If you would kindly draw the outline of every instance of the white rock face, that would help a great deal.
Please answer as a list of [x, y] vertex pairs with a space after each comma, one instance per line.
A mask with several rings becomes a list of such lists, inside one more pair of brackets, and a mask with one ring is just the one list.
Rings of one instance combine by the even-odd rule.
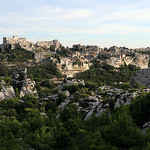
[[73, 79], [71, 80], [66, 80], [66, 83], [64, 84], [69, 85], [73, 85], [80, 84], [85, 85], [85, 84], [84, 80], [81, 80]]
[[22, 97], [28, 94], [35, 95], [37, 94], [37, 90], [35, 88], [35, 84], [36, 86], [35, 81], [32, 81], [32, 80], [28, 78], [24, 80], [23, 83], [22, 87], [20, 91], [20, 97]]
[[86, 116], [84, 119], [84, 121], [88, 120], [92, 115], [94, 110], [91, 110]]
[[58, 108], [60, 110], [64, 109], [65, 106], [70, 103], [70, 100], [67, 99], [59, 105]]
[[0, 101], [4, 100], [5, 98], [5, 96], [3, 92], [0, 92]]
[[16, 97], [15, 96], [15, 92], [12, 86], [8, 85], [6, 85], [4, 81], [1, 81], [2, 89], [0, 92], [0, 101], [10, 98]]
[[15, 97], [15, 92], [12, 86], [5, 86], [7, 87], [3, 88], [3, 90], [6, 100], [7, 98], [11, 98]]
[[107, 63], [110, 65], [111, 65], [118, 68], [119, 67], [125, 63], [128, 65], [131, 64], [141, 68], [141, 69], [148, 68], [149, 58], [149, 56], [147, 55], [135, 53], [135, 56], [134, 57], [130, 56], [120, 55], [117, 57], [110, 57], [110, 59], [107, 59], [106, 62]]

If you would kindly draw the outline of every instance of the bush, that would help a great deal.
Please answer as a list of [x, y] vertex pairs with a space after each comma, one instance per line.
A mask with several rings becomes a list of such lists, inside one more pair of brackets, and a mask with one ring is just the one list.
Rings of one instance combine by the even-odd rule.
[[150, 120], [150, 108], [149, 110], [150, 106], [150, 93], [142, 93], [140, 96], [135, 98], [131, 104], [129, 109], [130, 111], [130, 113], [132, 117], [133, 118], [135, 123], [139, 126], [142, 127], [146, 122]]
[[116, 68], [107, 64], [103, 63], [101, 63], [95, 62], [90, 68], [90, 69], [83, 72], [77, 74], [76, 77], [79, 79], [83, 79], [88, 82], [93, 82], [99, 85], [99, 86], [104, 85], [111, 85], [115, 83], [116, 82], [126, 82], [130, 81], [130, 77], [138, 70], [139, 70], [139, 68], [135, 66], [131, 65], [127, 66], [126, 64], [122, 65], [120, 68]]
[[2, 64], [0, 64], [0, 76], [7, 76], [9, 72], [9, 68]]
[[63, 88], [63, 90], [68, 90], [71, 94], [79, 90], [79, 86], [77, 85], [64, 85]]
[[46, 78], [43, 82], [42, 80], [41, 86], [44, 86], [50, 88], [54, 88], [56, 86], [54, 84], [47, 79]]
[[89, 87], [89, 90], [96, 90], [98, 88], [98, 84], [93, 82], [89, 82], [91, 81], [87, 82], [86, 81], [85, 85], [88, 89]]
[[61, 74], [59, 70], [57, 68], [56, 64], [50, 63], [51, 62], [43, 64], [42, 64], [31, 67], [28, 67], [28, 77], [32, 78], [33, 79], [38, 79], [38, 82], [40, 78], [41, 79], [40, 81], [44, 79], [44, 80], [46, 79], [50, 79], [54, 77], [55, 76], [61, 76]]
[[63, 93], [59, 93], [58, 97], [59, 97], [58, 101], [57, 102], [58, 105], [62, 103], [67, 97], [66, 93], [64, 91]]

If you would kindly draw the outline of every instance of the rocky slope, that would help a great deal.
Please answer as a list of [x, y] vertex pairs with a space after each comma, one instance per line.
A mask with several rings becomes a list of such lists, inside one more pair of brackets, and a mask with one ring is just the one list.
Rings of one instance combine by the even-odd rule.
[[[140, 95], [141, 91], [140, 89], [138, 90], [124, 90], [109, 86], [101, 86], [92, 94], [87, 97], [83, 98], [81, 97], [77, 100], [75, 96], [68, 91], [65, 90], [64, 92], [63, 88], [64, 86], [69, 85], [79, 85], [77, 84], [85, 85], [84, 80], [78, 80], [74, 79], [72, 80], [68, 80], [57, 86], [58, 92], [58, 94], [52, 94], [47, 97], [48, 98], [43, 98], [40, 100], [46, 100], [50, 99], [55, 101], [56, 103], [59, 99], [59, 93], [63, 93], [65, 92], [67, 96], [66, 98], [58, 107], [59, 110], [63, 110], [65, 106], [71, 103], [74, 101], [78, 108], [78, 111], [82, 112], [84, 115], [84, 120], [88, 120], [92, 115], [93, 113], [97, 116], [101, 116], [104, 111], [105, 113], [107, 109], [111, 107], [113, 107], [115, 110], [118, 106], [119, 107], [122, 105], [126, 105], [130, 104], [133, 99], [139, 95]], [[150, 92], [150, 89], [146, 89], [142, 89], [146, 92]], [[99, 91], [100, 88], [101, 93], [97, 92]], [[113, 104], [110, 102], [114, 101], [114, 103]], [[79, 91], [75, 92], [78, 93]]]
[[27, 69], [25, 68], [19, 68], [18, 70], [13, 73], [12, 78], [12, 87], [11, 85], [7, 85], [3, 80], [0, 82], [1, 87], [0, 96], [0, 101], [10, 98], [12, 98], [16, 96], [15, 94], [15, 90], [13, 89], [18, 88], [20, 93], [20, 97], [22, 97], [28, 94], [37, 96], [37, 91], [35, 87], [35, 81], [33, 81], [29, 78], [27, 78]]
[[146, 68], [148, 69], [143, 69], [136, 72], [136, 73], [131, 79], [131, 83], [132, 85], [136, 85], [137, 83], [137, 82], [144, 86], [148, 87], [149, 89], [150, 87], [150, 68]]

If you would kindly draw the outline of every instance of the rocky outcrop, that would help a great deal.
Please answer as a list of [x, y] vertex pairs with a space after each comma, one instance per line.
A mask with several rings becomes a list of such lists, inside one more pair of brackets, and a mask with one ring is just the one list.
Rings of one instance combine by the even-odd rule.
[[44, 52], [37, 52], [34, 54], [34, 58], [36, 62], [36, 63], [41, 62], [43, 62], [49, 55], [50, 57], [50, 52], [46, 52], [42, 51]]
[[3, 40], [3, 44], [1, 45], [2, 51], [5, 51], [7, 49], [12, 49], [19, 48], [24, 49], [29, 51], [33, 51], [37, 49], [41, 50], [44, 49], [44, 50], [48, 49], [50, 50], [51, 45], [55, 50], [60, 49], [61, 45], [62, 46], [60, 42], [58, 40], [48, 41], [39, 41], [35, 43], [33, 43], [29, 41], [26, 40], [26, 38], [18, 38], [18, 36], [14, 36], [12, 37], [4, 37]]
[[89, 69], [89, 68], [91, 64], [87, 63], [86, 61], [84, 62], [85, 61], [81, 62], [81, 63], [80, 65], [76, 64], [73, 63], [73, 60], [72, 60], [68, 58], [61, 58], [61, 62], [57, 64], [57, 68], [62, 72], [62, 74], [66, 75], [68, 77], [73, 77], [78, 73], [82, 72]]
[[2, 80], [0, 84], [1, 84], [0, 98], [0, 101], [10, 98], [16, 97], [15, 96], [15, 92], [13, 87], [9, 85], [5, 85], [7, 84]]
[[87, 64], [86, 64], [82, 66], [75, 65], [73, 66], [74, 65], [70, 66], [72, 65], [67, 66], [62, 70], [62, 74], [66, 75], [68, 77], [73, 77], [78, 73], [82, 72], [89, 69], [89, 65]]
[[52, 40], [54, 41], [37, 41], [36, 46], [46, 49], [48, 49], [52, 46], [55, 50], [61, 49], [59, 48], [63, 45], [57, 40]]
[[18, 88], [20, 90], [22, 86], [23, 83], [23, 79], [24, 81], [27, 77], [27, 68], [19, 68], [17, 71], [13, 72], [12, 77], [12, 83], [13, 87]]
[[117, 46], [113, 46], [109, 48], [109, 51], [116, 53], [119, 52], [119, 48]]
[[150, 87], [150, 68], [146, 68], [148, 69], [143, 69], [136, 72], [136, 73], [131, 79], [131, 85], [135, 86], [137, 83], [137, 82], [144, 86], [148, 87], [149, 89]]
[[20, 48], [30, 50], [32, 50], [33, 46], [32, 42], [27, 41], [26, 38], [18, 38], [18, 36], [14, 36], [12, 37], [5, 37], [3, 38], [3, 42], [2, 46], [1, 46], [3, 51], [5, 51], [7, 49], [11, 49]]
[[35, 85], [35, 81], [32, 81], [32, 80], [28, 78], [24, 80], [23, 83], [23, 84], [20, 91], [20, 97], [22, 97], [28, 94], [35, 95], [37, 95], [37, 91], [35, 87], [36, 83]]
[[119, 67], [125, 63], [128, 65], [131, 64], [141, 68], [141, 69], [148, 68], [149, 60], [149, 56], [147, 55], [135, 53], [135, 56], [133, 57], [131, 56], [119, 55], [115, 57], [110, 57], [110, 59], [107, 59], [106, 62], [107, 63], [110, 65], [111, 65], [118, 68]]
[[13, 73], [12, 78], [12, 82], [14, 87], [19, 89], [20, 91], [20, 97], [22, 97], [28, 94], [35, 95], [37, 95], [37, 91], [35, 87], [36, 83], [35, 85], [35, 81], [33, 81], [29, 78], [27, 76], [27, 68], [19, 68], [18, 70]]
[[142, 127], [142, 133], [145, 134], [146, 134], [146, 130], [150, 128], [150, 121], [146, 122]]
[[[96, 116], [101, 116], [101, 115], [112, 107], [115, 109], [121, 107], [122, 105], [126, 105], [130, 104], [135, 97], [139, 96], [142, 91], [140, 90], [128, 90], [124, 91], [124, 90], [109, 86], [102, 86], [94, 92], [96, 93], [95, 94], [85, 98], [81, 98], [77, 101], [76, 101], [74, 96], [70, 94], [70, 97], [68, 94], [68, 96], [58, 107], [59, 110], [61, 110], [67, 105], [71, 102], [75, 100], [75, 102], [74, 102], [77, 106], [78, 107], [78, 111], [82, 112], [85, 114], [84, 121], [88, 120], [93, 114], [94, 112]], [[59, 92], [63, 92], [63, 85], [65, 85], [67, 83], [69, 85], [76, 84], [76, 82], [74, 79], [73, 83], [70, 81], [56, 87], [59, 89]], [[53, 98], [56, 102], [58, 99], [58, 95], [51, 95], [51, 99], [53, 96]], [[150, 92], [150, 89], [143, 89], [144, 92]], [[100, 89], [101, 93], [98, 92]], [[113, 103], [110, 102], [114, 101], [113, 102]], [[107, 97], [107, 102], [106, 100]]]
[[84, 80], [81, 80], [74, 79], [70, 80], [65, 80], [64, 86], [65, 85], [73, 85], [80, 84], [85, 85], [85, 84]]

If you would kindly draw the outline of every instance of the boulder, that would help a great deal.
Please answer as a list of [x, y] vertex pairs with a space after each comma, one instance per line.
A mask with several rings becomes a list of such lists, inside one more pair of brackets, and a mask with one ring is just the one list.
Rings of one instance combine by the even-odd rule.
[[19, 68], [17, 71], [13, 72], [12, 77], [12, 83], [14, 87], [20, 89], [22, 85], [22, 81], [26, 79], [27, 77], [27, 68]]
[[66, 90], [67, 91], [64, 91], [67, 97], [71, 96], [70, 95], [70, 92]]
[[35, 85], [35, 81], [33, 81], [29, 78], [28, 78], [24, 80], [23, 83], [23, 84], [20, 91], [20, 97], [22, 97], [28, 94], [35, 95], [37, 94], [37, 91], [35, 87], [36, 83]]
[[0, 92], [0, 101], [4, 100], [5, 98], [5, 96], [3, 92]]
[[15, 92], [13, 87], [9, 85], [5, 85], [7, 84], [2, 80], [1, 82], [1, 86], [2, 88], [0, 92], [0, 101], [10, 98], [16, 97], [15, 96]]
[[142, 127], [142, 133], [145, 134], [146, 134], [146, 130], [150, 128], [150, 121], [146, 122]]

